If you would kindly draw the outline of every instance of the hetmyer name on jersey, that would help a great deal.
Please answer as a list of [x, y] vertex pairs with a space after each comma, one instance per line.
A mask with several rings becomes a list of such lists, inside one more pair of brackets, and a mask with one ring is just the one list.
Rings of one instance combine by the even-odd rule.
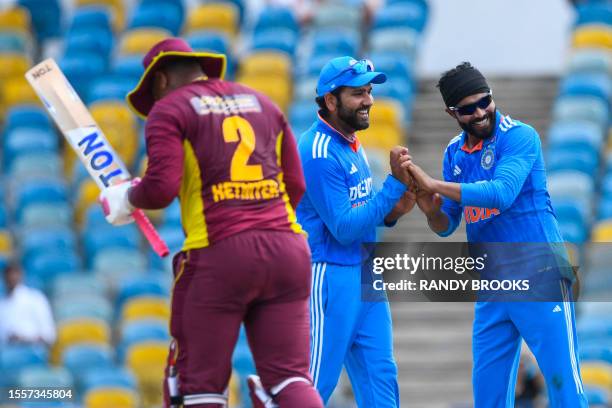
[[369, 197], [372, 190], [372, 179], [373, 178], [369, 177], [363, 180], [355, 186], [350, 187], [350, 202], [354, 201], [358, 199], [367, 198]]

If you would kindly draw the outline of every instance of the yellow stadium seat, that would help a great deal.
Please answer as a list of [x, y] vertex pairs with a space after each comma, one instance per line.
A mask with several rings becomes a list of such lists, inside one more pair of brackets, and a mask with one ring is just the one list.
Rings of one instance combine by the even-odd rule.
[[577, 48], [604, 48], [612, 51], [612, 28], [609, 26], [598, 24], [589, 24], [591, 25], [586, 25], [575, 30], [573, 36], [573, 46]]
[[5, 230], [1, 230], [3, 231], [0, 231], [0, 254], [6, 255], [11, 253], [13, 248], [13, 241], [11, 236], [9, 232]]
[[124, 55], [143, 54], [147, 53], [153, 45], [167, 38], [172, 36], [170, 32], [164, 29], [158, 28], [137, 28], [129, 31], [125, 32], [119, 46], [119, 53]]
[[124, 29], [125, 25], [126, 16], [126, 12], [124, 4], [124, 0], [76, 0], [76, 6], [82, 6], [95, 5], [104, 6], [108, 7], [111, 11], [112, 19], [115, 32], [120, 32]]
[[392, 126], [384, 124], [377, 124], [372, 121], [370, 126], [368, 129], [358, 132], [357, 135], [363, 146], [367, 149], [379, 149], [387, 152], [396, 146], [405, 144], [404, 138], [400, 130]]
[[604, 220], [598, 223], [593, 227], [592, 231], [592, 235], [591, 242], [612, 242], [612, 220], [608, 219], [609, 220]]
[[[2, 92], [3, 99], [2, 100], [2, 104], [6, 107], [22, 104], [34, 104], [41, 105], [40, 100], [23, 75], [4, 80]], [[2, 63], [0, 60], [0, 66]]]
[[399, 130], [402, 128], [403, 116], [402, 108], [397, 101], [388, 99], [377, 99], [375, 98], [375, 102], [370, 111], [370, 122], [376, 124], [385, 124], [396, 128]]
[[93, 179], [85, 179], [78, 188], [77, 194], [77, 198], [75, 206], [75, 220], [78, 225], [81, 226], [84, 220], [85, 214], [88, 208], [89, 208], [93, 205], [97, 205], [100, 192], [99, 188]]
[[598, 386], [612, 391], [612, 365], [605, 362], [585, 362], [581, 364], [581, 373], [584, 385]]
[[143, 296], [130, 299], [123, 307], [122, 312], [122, 320], [126, 321], [130, 321], [147, 318], [162, 319], [168, 321], [170, 316], [170, 308], [168, 300], [164, 298], [154, 297]]
[[237, 7], [232, 3], [212, 3], [200, 5], [191, 10], [188, 16], [184, 31], [187, 33], [198, 30], [207, 30], [223, 32], [233, 38], [238, 31], [239, 13]]
[[90, 105], [90, 112], [110, 143], [117, 152], [125, 164], [129, 167], [134, 166], [138, 150], [139, 140], [137, 119], [125, 104], [116, 102], [100, 102]]
[[132, 345], [127, 351], [126, 366], [132, 370], [138, 381], [140, 392], [144, 406], [160, 406], [161, 402], [162, 386], [164, 371], [166, 365], [169, 343], [158, 341], [147, 341]]
[[86, 343], [91, 343], [109, 345], [111, 338], [111, 332], [108, 323], [101, 320], [90, 318], [80, 318], [63, 321], [59, 323], [57, 329], [57, 340], [52, 349], [51, 358], [52, 362], [57, 363], [61, 360], [62, 353], [67, 347], [75, 344]]
[[21, 7], [13, 7], [8, 9], [0, 11], [0, 26], [3, 30], [18, 31], [25, 34], [30, 34], [31, 20], [29, 11], [25, 8]]
[[137, 408], [139, 405], [139, 399], [137, 394], [129, 389], [121, 388], [103, 387], [105, 388], [96, 388], [89, 391], [85, 394], [84, 401], [84, 408], [107, 408], [111, 407], [116, 408]]
[[25, 73], [29, 68], [30, 64], [30, 60], [26, 56], [21, 54], [7, 53], [0, 53], [0, 82], [4, 82], [14, 77], [23, 77]]
[[292, 75], [292, 64], [290, 59], [286, 54], [277, 52], [267, 51], [262, 52], [256, 52], [242, 58], [240, 62], [240, 76], [245, 78], [253, 76], [264, 75], [276, 75], [285, 78], [290, 78]]
[[290, 79], [286, 78], [285, 79], [277, 77], [273, 75], [260, 75], [262, 76], [239, 77], [237, 81], [266, 95], [275, 103], [282, 109], [285, 113], [292, 98], [292, 83]]

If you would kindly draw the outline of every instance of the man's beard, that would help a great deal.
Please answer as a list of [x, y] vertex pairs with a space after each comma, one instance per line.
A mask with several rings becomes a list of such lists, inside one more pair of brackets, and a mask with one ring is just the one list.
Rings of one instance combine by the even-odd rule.
[[495, 123], [496, 113], [496, 108], [494, 111], [486, 114], [484, 118], [488, 118], [489, 122], [488, 126], [484, 129], [476, 128], [473, 123], [478, 120], [473, 120], [466, 124], [462, 122], [458, 121], [459, 124], [462, 129], [469, 134], [477, 138], [482, 140], [487, 139], [492, 136]]
[[367, 119], [360, 119], [357, 111], [366, 109], [369, 113], [369, 107], [361, 106], [353, 111], [350, 110], [344, 106], [338, 97], [338, 117], [350, 127], [356, 131], [367, 129], [369, 126], [369, 114]]

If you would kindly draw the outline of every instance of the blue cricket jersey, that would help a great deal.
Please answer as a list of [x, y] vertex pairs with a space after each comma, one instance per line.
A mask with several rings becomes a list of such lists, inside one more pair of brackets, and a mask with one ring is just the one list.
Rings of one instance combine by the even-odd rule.
[[359, 265], [363, 259], [361, 243], [376, 241], [376, 227], [382, 225], [385, 217], [393, 208], [406, 190], [406, 186], [392, 176], [388, 175], [380, 192], [374, 193], [372, 185], [372, 177], [364, 149], [357, 141], [351, 144], [335, 129], [320, 117], [299, 139], [298, 148], [303, 167], [306, 184], [306, 192], [296, 210], [298, 221], [307, 233], [313, 262], [325, 262], [341, 265]]
[[471, 149], [466, 148], [467, 134], [463, 132], [451, 140], [444, 154], [443, 167], [443, 176], [445, 181], [461, 183], [461, 203], [445, 198], [441, 209], [449, 216], [449, 228], [438, 235], [448, 236], [457, 228], [463, 215], [465, 219], [468, 239], [469, 242], [563, 242], [547, 190], [545, 169], [540, 138], [535, 129], [498, 112], [493, 136], [482, 141]]

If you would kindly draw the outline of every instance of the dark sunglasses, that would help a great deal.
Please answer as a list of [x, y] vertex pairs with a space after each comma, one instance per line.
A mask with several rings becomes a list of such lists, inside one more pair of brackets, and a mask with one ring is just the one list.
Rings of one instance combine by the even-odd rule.
[[488, 94], [479, 100], [473, 103], [461, 106], [455, 107], [449, 107], [450, 110], [457, 113], [462, 116], [468, 116], [474, 114], [477, 108], [483, 109], [484, 110], [491, 104], [492, 100], [492, 92], [489, 92]]
[[342, 76], [348, 72], [352, 72], [353, 74], [358, 75], [374, 71], [374, 67], [372, 62], [366, 59], [361, 60], [357, 61], [348, 67], [344, 69], [331, 78], [324, 83], [327, 84]]

